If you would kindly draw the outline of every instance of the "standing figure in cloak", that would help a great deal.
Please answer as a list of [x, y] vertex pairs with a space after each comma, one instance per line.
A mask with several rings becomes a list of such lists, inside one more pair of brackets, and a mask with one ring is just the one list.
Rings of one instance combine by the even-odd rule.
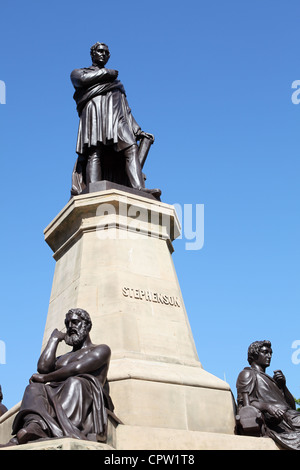
[[272, 354], [271, 341], [257, 341], [251, 344], [248, 349], [248, 361], [251, 367], [246, 367], [239, 375], [237, 381], [237, 390], [238, 412], [241, 416], [243, 407], [253, 407], [261, 413], [264, 422], [263, 429], [263, 434], [270, 437], [282, 447], [286, 449], [295, 450], [300, 450], [300, 413], [296, 410], [295, 401], [287, 387], [285, 377], [280, 370], [274, 371], [273, 377], [266, 374], [265, 370], [270, 365]]
[[104, 68], [110, 57], [110, 53], [107, 45], [103, 43], [97, 43], [92, 46], [90, 52], [93, 66], [86, 68], [72, 70], [71, 80], [75, 90], [74, 96], [77, 106], [77, 111], [80, 118], [77, 140], [76, 151], [78, 158], [73, 173], [71, 195], [80, 194], [89, 183], [94, 183], [105, 179], [120, 184], [154, 195], [158, 199], [161, 193], [159, 189], [146, 189], [144, 179], [137, 141], [143, 139], [151, 139], [151, 134], [144, 133], [135, 120], [129, 107], [123, 85], [118, 79], [118, 70]]
[[[14, 419], [12, 433], [15, 437], [11, 438], [10, 445], [23, 444], [33, 440], [54, 438], [69, 437], [86, 440], [106, 441], [108, 414], [113, 411], [113, 406], [106, 388], [107, 384], [107, 376], [111, 353], [110, 349], [106, 344], [96, 345], [92, 343], [89, 334], [92, 324], [89, 314], [83, 309], [71, 309], [65, 316], [66, 333], [55, 329], [38, 361], [38, 373], [33, 374], [25, 391], [19, 412]], [[72, 347], [71, 351], [58, 357], [56, 355], [58, 344], [63, 340]]]

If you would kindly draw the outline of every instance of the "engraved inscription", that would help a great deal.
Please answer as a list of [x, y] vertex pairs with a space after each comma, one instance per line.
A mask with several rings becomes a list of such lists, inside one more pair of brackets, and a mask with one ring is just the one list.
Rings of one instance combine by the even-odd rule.
[[180, 302], [178, 298], [179, 297], [167, 295], [161, 293], [149, 291], [149, 290], [136, 289], [128, 287], [122, 287], [122, 293], [124, 297], [127, 297], [140, 300], [157, 303], [160, 303], [164, 305], [168, 305], [176, 307], [180, 307]]

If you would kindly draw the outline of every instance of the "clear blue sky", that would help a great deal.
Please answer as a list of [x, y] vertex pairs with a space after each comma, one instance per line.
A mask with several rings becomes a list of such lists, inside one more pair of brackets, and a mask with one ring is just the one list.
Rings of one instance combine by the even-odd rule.
[[44, 241], [43, 230], [68, 201], [78, 124], [70, 76], [71, 69], [90, 65], [89, 48], [95, 41], [107, 42], [111, 51], [110, 67], [118, 69], [135, 117], [143, 129], [154, 134], [156, 139], [145, 168], [149, 187], [161, 187], [163, 192], [162, 201], [171, 204], [205, 204], [204, 247], [200, 250], [187, 250], [185, 237], [174, 243], [175, 252], [173, 257], [200, 360], [206, 370], [228, 382], [234, 394], [237, 375], [247, 365], [247, 348], [251, 342], [260, 339], [271, 339], [274, 352], [269, 372], [282, 368], [292, 393], [300, 398], [300, 366], [292, 362], [292, 342], [300, 340], [299, 321], [299, 246], [300, 106], [292, 102], [292, 82], [300, 79], [299, 28], [300, 6], [298, 1], [248, 0], [125, 1], [104, 2], [100, 0], [43, 2], [36, 0], [12, 1], [1, 4], [0, 53], [0, 79], [6, 84], [6, 104], [0, 104], [1, 204], [1, 318], [0, 339], [6, 347], [6, 364], [0, 364], [0, 381], [8, 409], [20, 400], [29, 378], [36, 369], [46, 319], [55, 263], [50, 249]]

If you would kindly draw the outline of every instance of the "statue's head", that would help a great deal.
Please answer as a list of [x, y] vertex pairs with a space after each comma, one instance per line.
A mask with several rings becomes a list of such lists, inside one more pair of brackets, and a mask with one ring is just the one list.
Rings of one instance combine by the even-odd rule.
[[90, 49], [90, 53], [93, 64], [98, 65], [104, 67], [110, 57], [110, 54], [108, 46], [104, 43], [102, 43], [96, 42]]
[[248, 361], [250, 365], [254, 362], [258, 362], [256, 361], [262, 362], [263, 367], [267, 367], [270, 363], [271, 358], [272, 354], [271, 342], [267, 340], [262, 340], [264, 341], [256, 341], [250, 344], [249, 348], [248, 349]]
[[0, 384], [0, 404], [2, 402], [3, 398], [2, 388]]
[[65, 318], [65, 325], [67, 330], [65, 340], [67, 344], [72, 346], [77, 345], [83, 342], [88, 336], [92, 326], [92, 322], [90, 316], [87, 311], [80, 308], [73, 308], [68, 311]]

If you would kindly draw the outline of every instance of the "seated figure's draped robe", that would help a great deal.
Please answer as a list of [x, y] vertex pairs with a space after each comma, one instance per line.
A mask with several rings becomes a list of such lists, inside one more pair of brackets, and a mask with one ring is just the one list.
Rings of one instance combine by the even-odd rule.
[[80, 374], [82, 375], [73, 376], [61, 382], [50, 382], [46, 384], [33, 382], [29, 384], [25, 390], [20, 410], [13, 423], [13, 427], [12, 434], [16, 434], [21, 428], [25, 427], [30, 422], [37, 422], [44, 431], [47, 437], [53, 438], [70, 437], [88, 440], [105, 440], [106, 436], [108, 416], [107, 415], [107, 410], [113, 411], [113, 406], [108, 393], [107, 386], [107, 381], [103, 387], [97, 378], [90, 374]]
[[285, 419], [281, 420], [272, 416], [267, 412], [263, 412], [264, 419], [267, 430], [267, 435], [272, 438], [284, 448], [300, 450], [300, 413], [291, 407], [286, 400], [283, 392], [278, 386], [274, 379], [265, 373], [249, 367], [246, 367], [239, 375], [237, 381], [237, 399], [239, 407], [243, 406], [243, 402], [242, 393], [248, 393], [250, 404], [256, 401], [263, 402], [279, 407], [285, 411]]

